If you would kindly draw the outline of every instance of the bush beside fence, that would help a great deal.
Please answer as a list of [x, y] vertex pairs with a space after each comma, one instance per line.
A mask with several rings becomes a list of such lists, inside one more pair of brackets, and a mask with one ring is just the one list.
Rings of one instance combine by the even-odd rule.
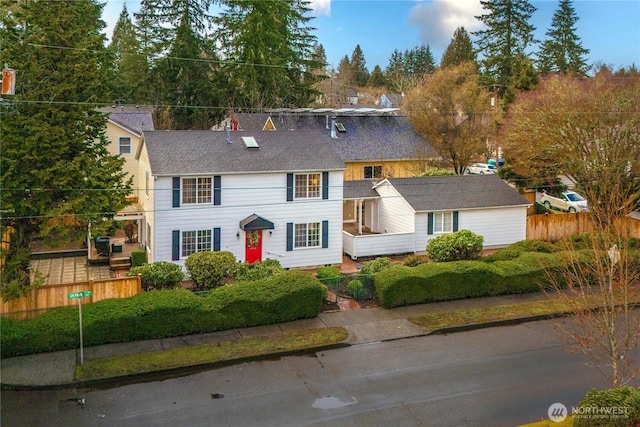
[[[164, 338], [276, 323], [317, 316], [321, 310], [325, 288], [312, 274], [299, 271], [287, 271], [266, 282], [262, 281], [248, 282], [224, 286], [214, 290], [204, 297], [200, 297], [185, 289], [181, 289], [146, 292], [130, 298], [105, 300], [96, 303], [83, 305], [83, 332], [84, 343], [86, 347], [114, 343]], [[1, 318], [0, 354], [1, 358], [78, 348], [79, 342], [78, 311], [76, 307], [62, 307], [53, 309], [34, 319], [23, 321]]]

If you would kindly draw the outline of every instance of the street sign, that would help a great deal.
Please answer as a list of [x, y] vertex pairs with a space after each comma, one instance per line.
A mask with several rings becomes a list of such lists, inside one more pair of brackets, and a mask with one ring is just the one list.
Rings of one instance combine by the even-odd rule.
[[92, 296], [92, 291], [82, 291], [84, 292], [80, 292], [70, 293], [68, 295], [68, 299], [79, 298], [85, 297]]

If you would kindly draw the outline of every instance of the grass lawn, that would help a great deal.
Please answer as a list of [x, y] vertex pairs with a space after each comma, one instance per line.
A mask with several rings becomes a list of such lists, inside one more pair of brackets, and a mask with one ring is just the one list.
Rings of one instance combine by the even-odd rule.
[[331, 327], [313, 330], [290, 332], [277, 337], [265, 337], [245, 338], [235, 341], [228, 341], [215, 344], [188, 347], [111, 357], [87, 361], [81, 366], [76, 366], [76, 381], [87, 381], [118, 377], [143, 373], [155, 372], [168, 369], [193, 366], [249, 357], [255, 357], [267, 354], [283, 353], [305, 349], [311, 349], [340, 343], [347, 338], [347, 331], [341, 327]]
[[473, 324], [515, 319], [528, 316], [549, 315], [567, 312], [571, 307], [561, 300], [550, 299], [539, 301], [509, 304], [439, 313], [432, 313], [421, 315], [411, 316], [408, 320], [417, 325], [430, 330], [469, 325]]

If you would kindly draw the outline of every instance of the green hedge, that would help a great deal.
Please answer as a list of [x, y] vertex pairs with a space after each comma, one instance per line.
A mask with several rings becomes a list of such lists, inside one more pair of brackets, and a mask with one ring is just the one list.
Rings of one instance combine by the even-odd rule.
[[593, 390], [588, 392], [580, 403], [578, 411], [573, 415], [573, 423], [574, 427], [623, 427], [636, 426], [640, 421], [640, 390], [628, 386], [599, 391]]
[[[223, 286], [214, 290], [204, 297], [198, 296], [185, 289], [165, 290], [142, 293], [130, 298], [105, 300], [83, 306], [83, 333], [84, 343], [86, 347], [114, 343], [164, 338], [276, 323], [317, 316], [321, 310], [325, 288], [312, 274], [300, 271], [286, 271], [267, 281], [257, 281]], [[7, 357], [77, 348], [79, 344], [78, 311], [76, 307], [60, 307], [49, 311], [34, 319], [23, 321], [0, 318], [0, 357]]]
[[412, 267], [396, 265], [375, 275], [374, 280], [376, 291], [381, 305], [386, 308], [420, 303], [504, 294], [523, 293], [538, 291], [545, 283], [547, 277], [545, 271], [554, 272], [565, 262], [562, 256], [554, 253], [540, 253], [528, 252], [509, 260], [491, 262], [475, 261], [462, 261], [438, 263], [427, 263]]

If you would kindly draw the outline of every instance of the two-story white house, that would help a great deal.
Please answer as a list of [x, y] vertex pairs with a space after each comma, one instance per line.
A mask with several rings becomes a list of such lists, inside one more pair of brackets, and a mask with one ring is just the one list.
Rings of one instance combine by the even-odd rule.
[[300, 131], [290, 135], [267, 132], [258, 133], [205, 131], [150, 131], [144, 133], [136, 154], [140, 186], [139, 201], [144, 213], [140, 242], [146, 248], [148, 262], [169, 261], [182, 265], [189, 255], [197, 251], [223, 250], [232, 252], [239, 261], [254, 262], [270, 258], [278, 260], [284, 268], [339, 264], [342, 260], [343, 175], [345, 164], [329, 145]]

